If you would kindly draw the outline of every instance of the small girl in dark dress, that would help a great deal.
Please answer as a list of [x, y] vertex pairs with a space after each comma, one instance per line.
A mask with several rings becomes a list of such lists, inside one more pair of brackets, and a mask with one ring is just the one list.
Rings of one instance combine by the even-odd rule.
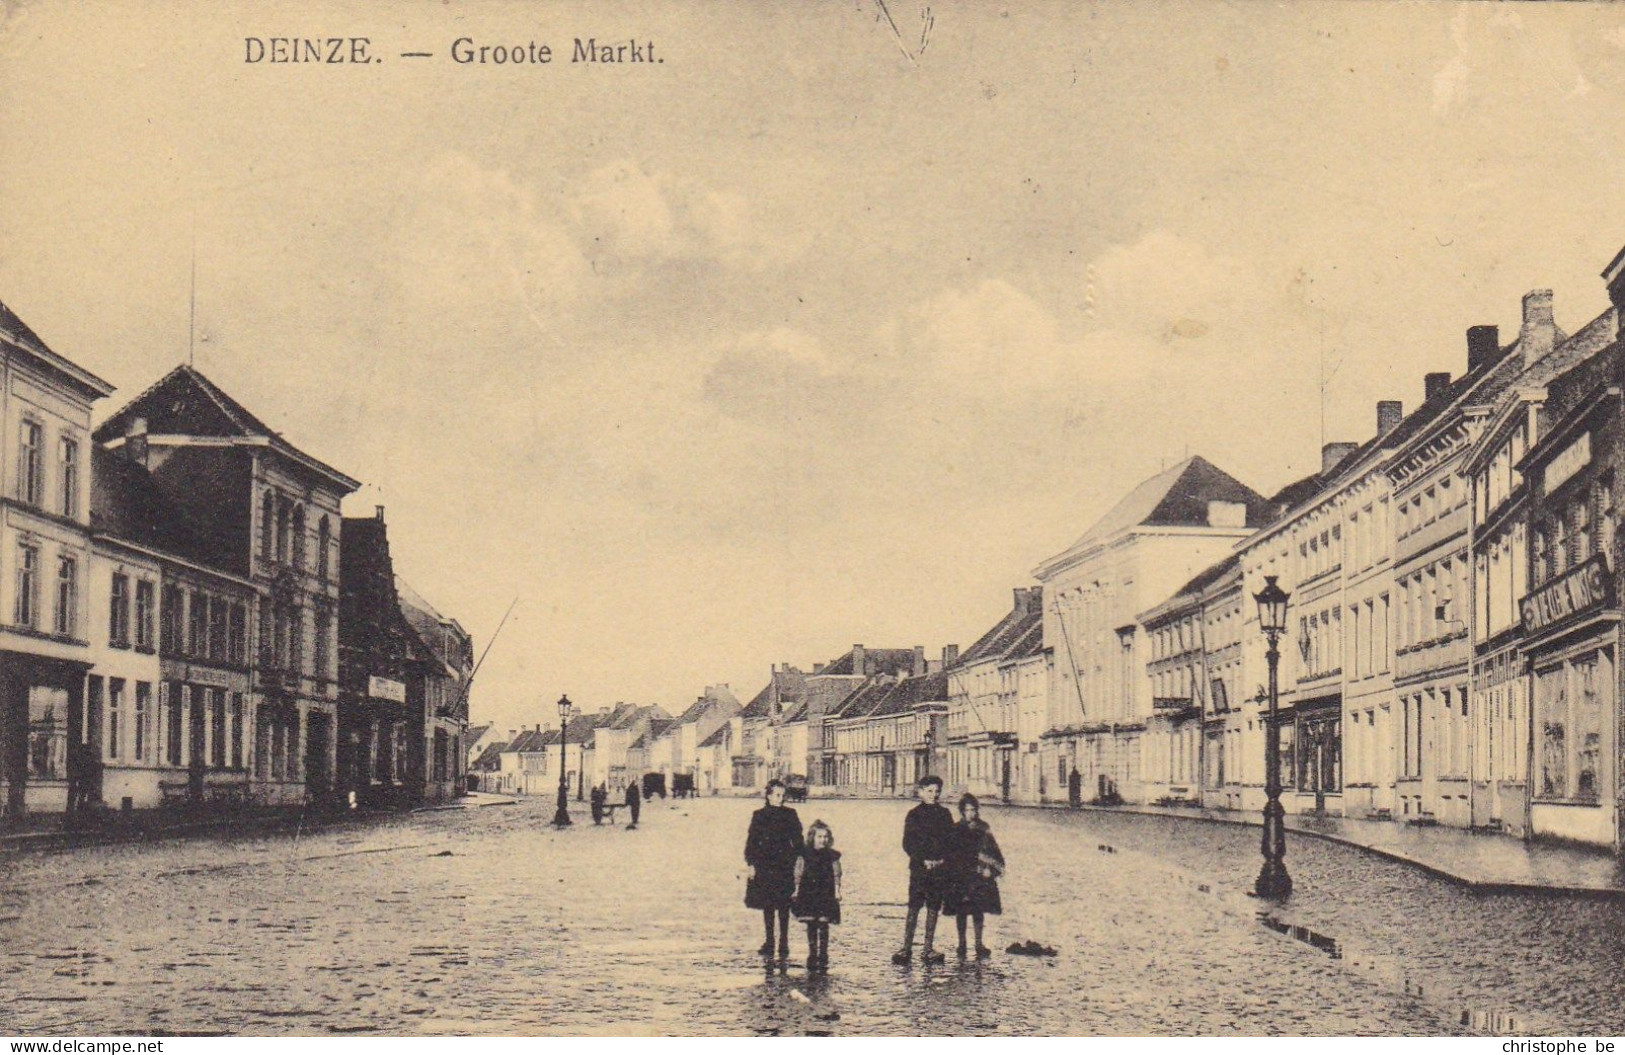
[[829, 926], [840, 923], [841, 877], [840, 852], [833, 849], [833, 832], [822, 820], [816, 820], [808, 829], [805, 846], [795, 865], [795, 892], [792, 911], [807, 925], [809, 955], [806, 966], [809, 973], [827, 971]]
[[789, 957], [788, 919], [795, 888], [795, 873], [803, 846], [803, 838], [798, 813], [784, 805], [786, 790], [783, 781], [770, 780], [764, 791], [766, 804], [754, 812], [751, 818], [744, 855], [747, 866], [746, 907], [762, 911], [765, 938], [758, 955], [771, 958], [774, 952], [775, 916], [778, 924], [777, 950], [780, 961]]
[[961, 820], [955, 827], [948, 858], [945, 863], [949, 888], [943, 911], [955, 913], [958, 933], [958, 956], [963, 959], [967, 956], [966, 929], [967, 916], [974, 922], [975, 956], [980, 960], [992, 955], [984, 943], [984, 914], [1002, 914], [1002, 905], [997, 881], [1004, 871], [1005, 861], [989, 826], [979, 815], [979, 800], [967, 792], [959, 802]]

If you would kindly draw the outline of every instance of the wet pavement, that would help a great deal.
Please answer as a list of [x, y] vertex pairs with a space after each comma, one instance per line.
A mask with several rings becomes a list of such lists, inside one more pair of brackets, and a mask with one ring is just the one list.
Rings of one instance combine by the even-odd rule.
[[[798, 963], [767, 973], [756, 956], [761, 917], [743, 908], [742, 836], [755, 800], [717, 799], [651, 804], [638, 831], [592, 826], [580, 809], [576, 828], [554, 832], [549, 801], [527, 798], [512, 806], [415, 814], [364, 827], [97, 849], [0, 861], [0, 1034], [473, 1035], [635, 1033], [692, 1035], [1097, 1034], [1412, 1034], [1625, 1031], [1625, 908], [1611, 903], [1551, 897], [1483, 896], [1347, 846], [1297, 838], [1288, 857], [1299, 892], [1265, 919], [1244, 892], [1257, 868], [1255, 831], [1167, 818], [1046, 810], [988, 810], [1011, 867], [1003, 886], [1006, 915], [989, 919], [990, 961], [956, 963], [950, 924], [943, 935], [948, 965], [900, 969], [887, 962], [900, 937], [907, 874], [898, 842], [906, 802], [816, 801], [798, 807], [804, 823], [820, 816], [833, 826], [846, 869], [844, 923], [831, 931], [829, 977], [808, 979]], [[1004, 946], [1032, 938], [1057, 949], [1055, 958], [1008, 956]], [[805, 958], [805, 935], [797, 934], [792, 957]]]

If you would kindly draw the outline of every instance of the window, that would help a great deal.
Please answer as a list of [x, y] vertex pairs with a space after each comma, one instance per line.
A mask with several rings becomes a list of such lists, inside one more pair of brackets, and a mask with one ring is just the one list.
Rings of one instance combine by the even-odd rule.
[[55, 631], [60, 636], [73, 636], [76, 626], [77, 576], [77, 564], [74, 558], [62, 555], [59, 560], [56, 598]]
[[208, 606], [208, 625], [209, 635], [207, 655], [211, 660], [224, 660], [227, 656], [227, 634], [228, 614], [225, 602], [220, 599], [212, 599]]
[[182, 766], [183, 732], [183, 703], [182, 682], [170, 682], [161, 687], [160, 691], [163, 701], [167, 725], [167, 762], [173, 766]]
[[213, 768], [224, 768], [226, 755], [226, 693], [222, 690], [208, 690], [208, 697], [211, 721], [210, 763]]
[[42, 504], [43, 486], [43, 469], [42, 458], [43, 428], [39, 423], [30, 419], [26, 419], [22, 422], [19, 452], [17, 495], [23, 503], [38, 506]]
[[330, 578], [330, 523], [327, 516], [323, 515], [320, 520], [318, 530], [317, 572], [320, 579], [325, 582]]
[[28, 689], [27, 774], [30, 779], [60, 780], [66, 776], [68, 709], [68, 696], [65, 690], [42, 686], [33, 686]]
[[292, 540], [292, 559], [294, 567], [302, 571], [305, 567], [306, 548], [305, 527], [305, 514], [302, 505], [294, 510], [291, 524]]
[[112, 577], [112, 583], [110, 596], [109, 635], [110, 644], [119, 647], [129, 647], [129, 611], [130, 597], [128, 576], [123, 573], [115, 573]]
[[230, 619], [228, 627], [227, 648], [227, 661], [236, 664], [246, 663], [246, 609], [242, 603], [232, 603], [230, 607]]
[[207, 620], [208, 600], [201, 592], [193, 591], [190, 596], [187, 652], [194, 656], [202, 656], [207, 652]]
[[73, 439], [65, 437], [61, 439], [61, 463], [60, 467], [61, 501], [61, 510], [63, 515], [70, 518], [76, 518], [78, 514], [79, 472], [79, 444]]
[[35, 628], [38, 622], [38, 566], [39, 552], [37, 546], [20, 543], [17, 561], [16, 590], [14, 609], [14, 622], [20, 626]]
[[173, 654], [181, 650], [185, 624], [184, 615], [184, 593], [178, 585], [164, 585], [162, 610], [160, 614], [161, 624], [161, 648], [164, 653]]
[[135, 642], [137, 647], [148, 650], [153, 648], [153, 618], [154, 584], [149, 580], [140, 580], [136, 583], [134, 624]]
[[116, 760], [120, 757], [121, 741], [121, 725], [125, 686], [125, 680], [121, 678], [109, 678], [108, 683], [107, 733], [106, 757], [110, 760]]
[[267, 562], [272, 560], [274, 553], [275, 524], [274, 501], [272, 493], [268, 491], [263, 494], [261, 517], [261, 559]]
[[277, 504], [276, 523], [276, 560], [280, 563], [286, 564], [289, 558], [290, 550], [290, 527], [291, 509], [289, 504], [284, 500], [280, 500]]
[[143, 681], [135, 684], [133, 731], [133, 758], [138, 762], [146, 760], [149, 749], [150, 739], [149, 723], [150, 719], [150, 684]]
[[230, 767], [236, 770], [243, 767], [243, 743], [244, 699], [242, 693], [233, 693], [231, 697], [231, 705], [230, 718], [231, 724], [230, 747]]
[[328, 605], [324, 602], [318, 602], [315, 613], [314, 642], [314, 675], [319, 678], [329, 677], [331, 622], [331, 615]]

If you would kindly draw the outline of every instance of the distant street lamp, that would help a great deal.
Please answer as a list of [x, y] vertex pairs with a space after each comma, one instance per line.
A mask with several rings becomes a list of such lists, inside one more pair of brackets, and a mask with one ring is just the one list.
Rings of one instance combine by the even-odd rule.
[[567, 696], [561, 696], [557, 705], [560, 718], [560, 769], [556, 812], [552, 824], [559, 828], [568, 827], [572, 824], [567, 807], [566, 746], [568, 725], [572, 710], [572, 705]]
[[931, 774], [932, 757], [934, 749], [935, 738], [934, 723], [928, 714], [927, 719], [927, 725], [924, 735], [924, 739], [926, 747], [925, 754], [925, 769], [922, 776], [927, 776]]
[[1280, 732], [1278, 722], [1278, 693], [1279, 639], [1286, 627], [1286, 614], [1289, 595], [1277, 585], [1277, 576], [1265, 576], [1265, 587], [1254, 596], [1258, 609], [1260, 628], [1267, 637], [1268, 691], [1268, 716], [1266, 724], [1266, 800], [1261, 848], [1264, 860], [1255, 884], [1255, 895], [1261, 898], [1278, 899], [1287, 897], [1292, 892], [1292, 883], [1285, 866], [1284, 811], [1280, 801], [1282, 789], [1280, 774]]

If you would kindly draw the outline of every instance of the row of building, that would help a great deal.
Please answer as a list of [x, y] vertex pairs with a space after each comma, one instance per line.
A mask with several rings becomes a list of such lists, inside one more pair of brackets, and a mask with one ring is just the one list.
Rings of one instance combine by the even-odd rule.
[[1253, 599], [1270, 575], [1292, 595], [1280, 671], [1281, 772], [1286, 809], [1555, 838], [1619, 849], [1625, 841], [1625, 709], [1621, 708], [1620, 508], [1624, 500], [1621, 313], [1625, 308], [1625, 252], [1603, 272], [1612, 307], [1570, 334], [1556, 326], [1550, 290], [1529, 292], [1510, 342], [1493, 325], [1468, 328], [1463, 372], [1426, 374], [1422, 405], [1378, 402], [1369, 440], [1325, 445], [1319, 471], [1265, 497], [1198, 456], [1141, 484], [1064, 551], [1040, 563], [1003, 618], [964, 653], [858, 647], [807, 674], [785, 663], [726, 726], [727, 751], [704, 774], [712, 787], [758, 788], [769, 777], [795, 774], [836, 791], [902, 792], [927, 770], [979, 793], [1018, 802], [1079, 801], [1179, 804], [1256, 811], [1264, 802], [1266, 648]]
[[111, 809], [418, 802], [461, 794], [473, 644], [461, 626], [435, 609], [394, 574], [381, 506], [371, 517], [345, 518], [340, 505], [360, 482], [298, 449], [189, 364], [179, 366], [95, 428], [91, 408], [114, 391], [110, 384], [50, 348], [8, 308], [0, 304], [0, 783], [4, 818]]
[[652, 773], [661, 776], [668, 791], [688, 786], [703, 794], [733, 784], [715, 778], [735, 742], [729, 739], [742, 706], [727, 684], [709, 686], [676, 718], [661, 706], [624, 703], [572, 716], [563, 730], [536, 725], [501, 733], [489, 724], [469, 730], [469, 783], [480, 790], [506, 794], [555, 796], [562, 777], [569, 795], [583, 800], [594, 786], [615, 794]]

